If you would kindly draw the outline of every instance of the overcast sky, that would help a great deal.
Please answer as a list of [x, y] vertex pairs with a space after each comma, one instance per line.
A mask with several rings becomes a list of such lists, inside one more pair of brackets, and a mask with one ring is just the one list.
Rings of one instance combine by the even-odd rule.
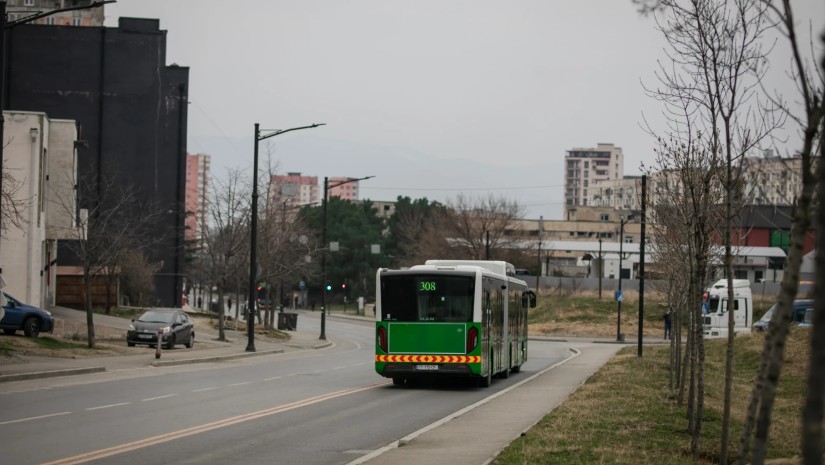
[[[563, 161], [566, 150], [610, 142], [624, 149], [626, 175], [640, 175], [640, 164], [653, 162], [653, 139], [641, 129], [643, 119], [661, 129], [661, 107], [644, 94], [642, 84], [656, 84], [653, 74], [665, 44], [650, 18], [640, 17], [629, 0], [347, 0], [238, 0], [233, 2], [206, 0], [121, 0], [105, 7], [106, 25], [116, 27], [118, 16], [157, 18], [167, 32], [167, 63], [190, 67], [188, 152], [211, 154], [213, 175], [222, 176], [228, 167], [252, 170], [254, 122], [264, 129], [283, 129], [323, 122], [327, 126], [286, 134], [270, 139], [279, 171], [315, 176], [377, 177], [361, 183], [361, 198], [395, 200], [398, 195], [447, 201], [462, 193], [473, 198], [489, 192], [519, 202], [528, 218], [562, 219], [563, 207]], [[797, 0], [797, 18], [806, 22], [813, 18], [821, 32], [825, 14], [823, 0]], [[778, 71], [787, 66], [786, 60], [775, 60]]]

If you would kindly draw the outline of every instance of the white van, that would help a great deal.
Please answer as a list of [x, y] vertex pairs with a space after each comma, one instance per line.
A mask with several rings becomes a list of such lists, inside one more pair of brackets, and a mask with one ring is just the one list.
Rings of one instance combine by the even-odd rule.
[[[706, 293], [703, 328], [705, 338], [722, 338], [728, 336], [728, 316], [727, 312], [730, 306], [728, 302], [728, 279], [723, 279], [716, 282]], [[750, 333], [753, 317], [753, 305], [752, 294], [749, 281], [744, 279], [733, 279], [734, 297], [733, 307], [734, 315], [734, 333]]]

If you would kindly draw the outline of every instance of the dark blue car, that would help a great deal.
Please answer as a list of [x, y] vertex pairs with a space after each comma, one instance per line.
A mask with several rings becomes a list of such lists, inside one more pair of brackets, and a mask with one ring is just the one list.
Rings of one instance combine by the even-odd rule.
[[54, 319], [51, 312], [29, 305], [23, 303], [4, 292], [7, 302], [3, 307], [5, 313], [0, 323], [0, 327], [6, 335], [13, 335], [17, 330], [22, 330], [27, 337], [36, 337], [42, 332], [51, 332], [54, 328]]
[[[814, 304], [814, 300], [796, 300], [793, 304], [792, 324], [803, 326], [805, 318], [806, 312], [813, 309]], [[759, 332], [763, 332], [767, 331], [770, 321], [778, 304], [774, 304], [763, 316], [762, 318], [753, 325], [753, 330]]]

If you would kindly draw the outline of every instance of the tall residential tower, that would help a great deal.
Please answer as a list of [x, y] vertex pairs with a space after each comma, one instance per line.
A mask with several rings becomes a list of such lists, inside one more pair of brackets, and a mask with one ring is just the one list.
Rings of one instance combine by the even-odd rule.
[[565, 159], [565, 210], [579, 206], [587, 206], [591, 186], [595, 181], [612, 180], [620, 180], [624, 174], [622, 149], [610, 143], [599, 143], [596, 148], [575, 148], [567, 151]]

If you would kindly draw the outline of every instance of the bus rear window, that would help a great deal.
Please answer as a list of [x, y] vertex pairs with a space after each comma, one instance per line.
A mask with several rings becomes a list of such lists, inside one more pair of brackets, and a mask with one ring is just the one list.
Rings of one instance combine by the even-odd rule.
[[441, 322], [465, 322], [472, 321], [474, 288], [474, 276], [438, 275], [409, 275], [385, 276], [381, 278], [381, 296], [382, 320], [412, 322], [424, 321]]

